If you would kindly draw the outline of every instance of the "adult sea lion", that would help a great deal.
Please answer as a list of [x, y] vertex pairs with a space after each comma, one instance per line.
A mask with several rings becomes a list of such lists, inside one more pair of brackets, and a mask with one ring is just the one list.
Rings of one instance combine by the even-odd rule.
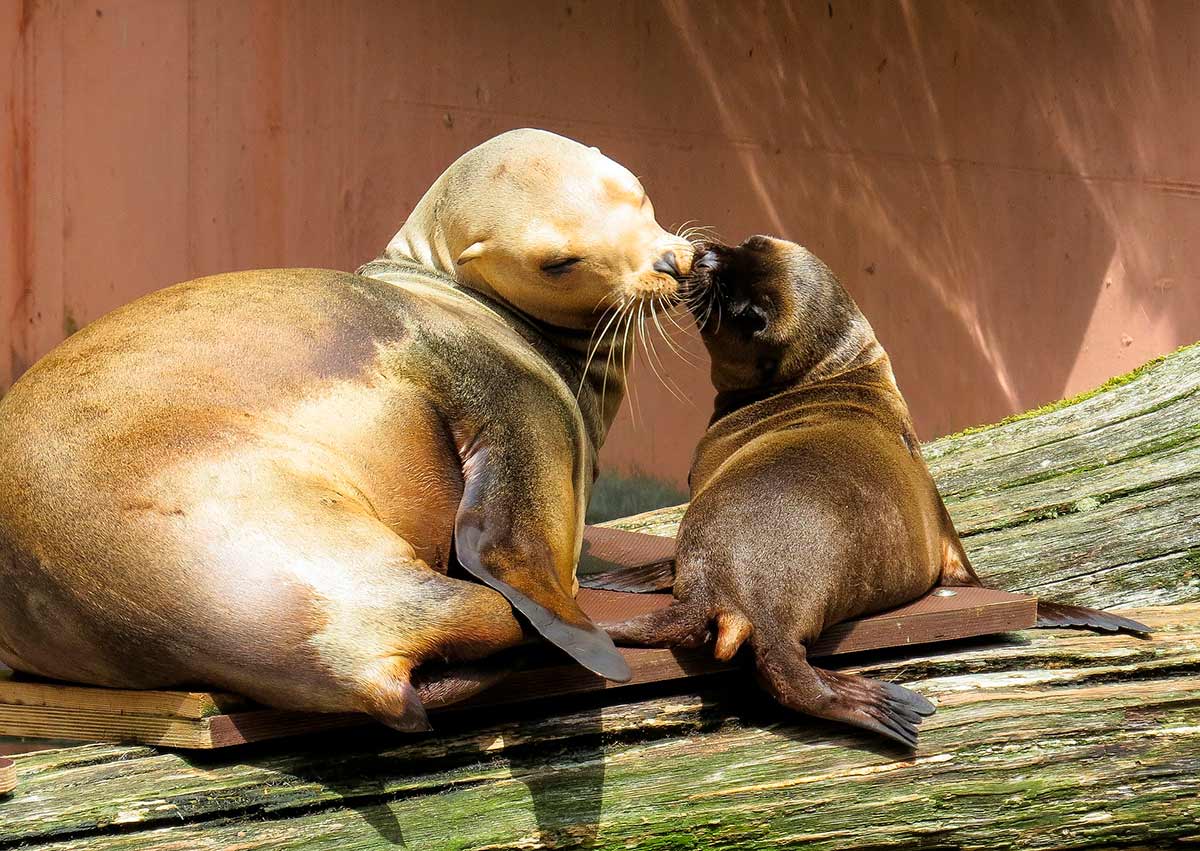
[[[806, 661], [806, 645], [835, 623], [911, 602], [937, 585], [980, 585], [922, 456], [905, 402], [896, 385], [889, 359], [855, 302], [821, 261], [797, 244], [755, 235], [736, 248], [712, 243], [694, 262], [699, 291], [690, 297], [710, 359], [717, 394], [711, 425], [696, 450], [690, 477], [692, 499], [679, 528], [672, 606], [608, 629], [619, 643], [684, 646], [702, 644], [715, 622], [715, 656], [726, 661], [749, 639], [760, 676], [773, 696], [792, 709], [870, 729], [907, 746], [915, 746], [918, 724], [935, 709], [925, 698], [900, 686], [814, 667]], [[1076, 625], [1147, 632], [1142, 624], [1096, 610], [1039, 602], [1040, 625]]]
[[[98, 685], [143, 688], [199, 684], [231, 690], [277, 707], [321, 711], [364, 711], [401, 730], [428, 726], [420, 696], [447, 702], [480, 688], [484, 679], [454, 674], [415, 692], [412, 678], [426, 662], [469, 662], [522, 642], [526, 633], [513, 611], [588, 668], [614, 680], [630, 676], [622, 657], [573, 601], [584, 514], [600, 448], [621, 400], [627, 364], [624, 347], [607, 343], [588, 361], [589, 341], [601, 316], [674, 293], [691, 264], [692, 244], [661, 229], [639, 180], [597, 150], [541, 130], [508, 132], [464, 154], [433, 184], [381, 258], [355, 274], [315, 269], [266, 270], [204, 277], [150, 294], [88, 325], [35, 364], [0, 402], [0, 661], [23, 672]], [[453, 545], [460, 565], [479, 582], [451, 575]]]

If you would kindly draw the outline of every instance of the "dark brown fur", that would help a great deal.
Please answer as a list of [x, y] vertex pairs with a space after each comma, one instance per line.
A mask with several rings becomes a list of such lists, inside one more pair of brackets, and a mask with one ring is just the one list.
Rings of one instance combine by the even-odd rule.
[[678, 602], [668, 609], [610, 628], [618, 643], [685, 646], [701, 643], [716, 623], [716, 656], [728, 660], [748, 638], [762, 681], [775, 697], [792, 709], [874, 730], [906, 746], [915, 746], [918, 724], [934, 707], [923, 697], [898, 686], [815, 668], [806, 661], [806, 646], [835, 623], [891, 608], [921, 596], [936, 585], [980, 585], [920, 452], [906, 404], [896, 386], [888, 358], [860, 311], [826, 266], [799, 245], [754, 236], [738, 247], [713, 246], [695, 265], [707, 278], [697, 311], [718, 394], [713, 420], [697, 449], [691, 473], [692, 501], [680, 526], [674, 592]]

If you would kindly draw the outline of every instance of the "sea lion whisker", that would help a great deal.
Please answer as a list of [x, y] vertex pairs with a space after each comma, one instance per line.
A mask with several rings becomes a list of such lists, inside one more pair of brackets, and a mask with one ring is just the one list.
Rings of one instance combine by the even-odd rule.
[[[688, 330], [687, 326], [681, 324], [674, 309], [677, 305], [673, 305], [671, 309], [664, 311], [664, 314], [672, 324], [677, 331], [686, 333]], [[685, 309], [690, 312], [692, 305], [684, 305]]]
[[[677, 357], [689, 366], [694, 367], [699, 365], [694, 359], [695, 355], [675, 343], [672, 337], [659, 321], [657, 313], [651, 314], [659, 332], [670, 350]], [[666, 316], [671, 317], [670, 311]], [[676, 326], [678, 329], [678, 322]]]
[[[656, 364], [656, 359], [661, 365], [661, 358], [659, 358], [651, 337], [645, 333], [644, 316], [639, 315], [639, 321], [642, 325], [642, 341], [643, 347], [646, 352], [647, 360], [648, 364], [658, 380], [666, 389], [670, 390], [665, 379], [663, 377]], [[651, 315], [653, 317], [654, 313], [652, 308]]]
[[[669, 378], [669, 371], [668, 376], [664, 377], [663, 372], [668, 370], [658, 354], [651, 335], [645, 335], [643, 339], [644, 343], [648, 337], [649, 341], [647, 346], [647, 359], [650, 364], [651, 368], [659, 382], [670, 394], [680, 401], [691, 404], [691, 400], [683, 392], [674, 381]], [[658, 366], [654, 365], [657, 359]], [[657, 367], [662, 366], [662, 371]]]
[[677, 231], [676, 235], [696, 245], [706, 241], [713, 241], [717, 240], [716, 230], [712, 226], [700, 225], [696, 225], [691, 227], [684, 227]]
[[[585, 361], [581, 376], [580, 384], [576, 394], [577, 400], [581, 393], [595, 355], [602, 344], [609, 328], [620, 315], [622, 304], [617, 304], [607, 309], [598, 323], [589, 342], [590, 351]], [[603, 321], [603, 316], [611, 311], [613, 311], [606, 324]], [[606, 359], [605, 385], [606, 386], [608, 363]], [[593, 346], [592, 342], [593, 338], [595, 342]], [[611, 357], [611, 346], [609, 352]], [[600, 329], [603, 324], [603, 330]]]
[[[637, 311], [630, 310], [629, 317], [626, 326], [625, 339], [622, 345], [622, 354], [627, 373], [629, 369], [629, 357], [625, 352], [625, 348], [631, 328], [634, 324], [635, 315], [640, 319], [645, 300], [639, 299], [637, 303]], [[631, 401], [632, 416], [635, 429], [641, 429], [640, 408], [636, 384], [630, 380], [627, 384]], [[636, 354], [637, 338], [637, 329], [633, 328], [634, 352]]]
[[[601, 410], [604, 410], [606, 398], [606, 394], [608, 378], [610, 372], [612, 359], [616, 348], [616, 339], [620, 331], [621, 323], [620, 318], [618, 318], [616, 327], [614, 329], [611, 343], [609, 346], [602, 385]], [[626, 298], [622, 303], [621, 308], [616, 315], [616, 317], [622, 317], [633, 303]], [[624, 367], [621, 372], [625, 372]]]
[[609, 307], [602, 313], [593, 330], [585, 347], [586, 354], [580, 376], [580, 382], [575, 396], [578, 399], [586, 382], [592, 361], [603, 339], [601, 329], [603, 325], [606, 329], [605, 317], [609, 316], [608, 322], [611, 322], [610, 310], [615, 313], [615, 307]]

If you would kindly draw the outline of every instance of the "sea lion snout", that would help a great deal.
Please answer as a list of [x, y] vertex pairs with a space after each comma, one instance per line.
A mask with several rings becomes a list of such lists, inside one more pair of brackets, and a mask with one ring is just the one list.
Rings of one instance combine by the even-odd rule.
[[631, 281], [628, 296], [637, 299], [647, 299], [664, 298], [669, 300], [683, 295], [684, 289], [692, 272], [696, 250], [690, 242], [663, 231], [660, 236], [665, 237], [658, 242], [650, 256], [650, 261]]
[[670, 275], [677, 280], [683, 278], [684, 274], [680, 270], [676, 255], [673, 250], [668, 250], [653, 264], [652, 268], [656, 271]]
[[702, 335], [708, 343], [722, 331], [743, 339], [758, 338], [769, 329], [778, 311], [779, 296], [773, 292], [773, 270], [779, 265], [772, 255], [775, 248], [774, 241], [764, 237], [752, 237], [736, 247], [714, 242], [705, 243], [699, 248], [687, 286], [688, 301]]

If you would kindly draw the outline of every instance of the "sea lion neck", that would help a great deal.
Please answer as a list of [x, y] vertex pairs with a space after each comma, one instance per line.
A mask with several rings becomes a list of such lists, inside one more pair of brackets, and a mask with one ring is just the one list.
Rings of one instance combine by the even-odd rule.
[[891, 372], [886, 352], [878, 342], [868, 321], [848, 296], [836, 311], [821, 316], [815, 321], [811, 318], [782, 342], [766, 345], [756, 354], [758, 359], [760, 381], [740, 384], [724, 380], [718, 357], [713, 358], [712, 379], [717, 392], [711, 423], [742, 408], [765, 399], [831, 382], [844, 381], [854, 375], [867, 375], [863, 368], [881, 363], [890, 381]]
[[623, 348], [612, 339], [596, 340], [595, 331], [564, 328], [539, 320], [496, 298], [464, 284], [446, 271], [408, 254], [394, 251], [395, 242], [385, 255], [369, 262], [358, 269], [357, 274], [395, 284], [402, 284], [405, 279], [414, 276], [439, 285], [473, 300], [498, 316], [530, 344], [562, 379], [577, 399], [589, 438], [597, 451], [602, 445], [624, 398], [629, 362]]
[[881, 347], [876, 343], [863, 349], [860, 354], [845, 364], [816, 375], [810, 373], [801, 379], [765, 384], [755, 387], [719, 391], [715, 397], [713, 413], [709, 422], [711, 426], [726, 418], [760, 404], [770, 402], [772, 408], [788, 405], [802, 406], [808, 399], [821, 396], [832, 385], [855, 385], [885, 390], [903, 403], [896, 388], [889, 358]]

